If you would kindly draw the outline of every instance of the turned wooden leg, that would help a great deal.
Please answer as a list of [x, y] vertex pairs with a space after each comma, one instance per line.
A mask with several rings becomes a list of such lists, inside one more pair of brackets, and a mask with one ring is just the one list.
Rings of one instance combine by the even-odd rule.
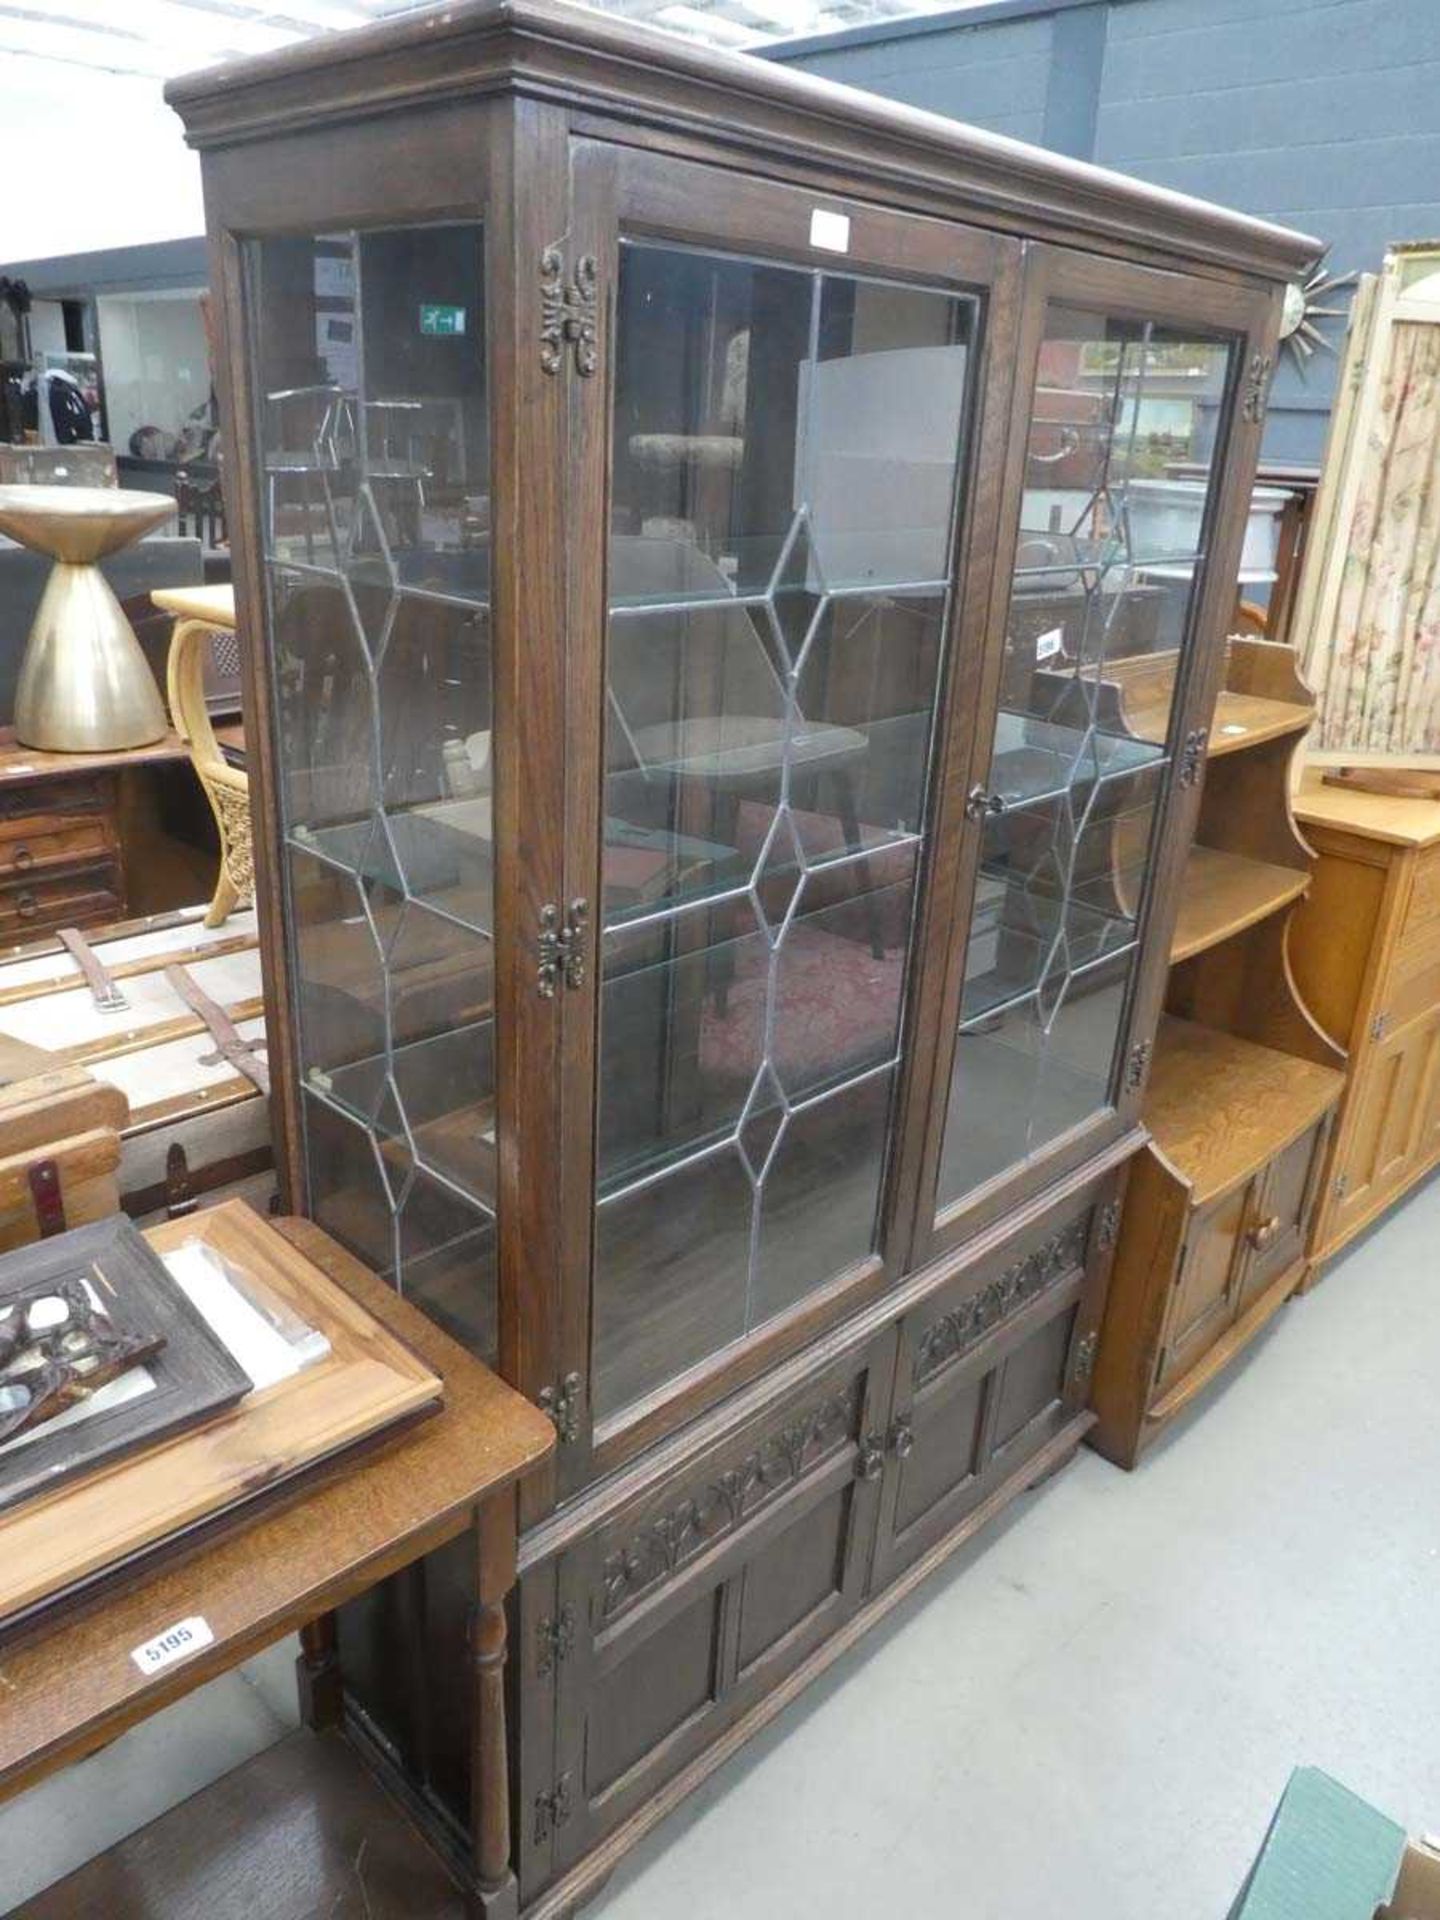
[[343, 1688], [338, 1658], [334, 1614], [327, 1613], [304, 1625], [300, 1632], [301, 1652], [296, 1663], [301, 1715], [305, 1723], [317, 1732], [340, 1724], [343, 1716]]
[[517, 1887], [511, 1864], [510, 1795], [504, 1680], [507, 1645], [505, 1597], [515, 1580], [516, 1525], [513, 1489], [489, 1502], [479, 1511], [477, 1531], [477, 1600], [472, 1616], [471, 1633], [474, 1697], [471, 1761], [471, 1803], [475, 1874], [475, 1907], [484, 1920], [506, 1920], [518, 1910]]

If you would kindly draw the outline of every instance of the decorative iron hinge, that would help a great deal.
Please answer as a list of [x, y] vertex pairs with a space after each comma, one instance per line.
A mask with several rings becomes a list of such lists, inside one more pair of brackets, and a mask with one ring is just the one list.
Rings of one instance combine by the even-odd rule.
[[568, 347], [573, 348], [573, 362], [576, 374], [587, 378], [596, 372], [598, 361], [597, 304], [597, 267], [595, 257], [582, 254], [576, 261], [574, 275], [566, 284], [564, 256], [561, 249], [552, 245], [542, 252], [540, 266], [541, 298], [540, 360], [545, 373], [559, 374]]
[[1333, 1190], [1336, 1198], [1343, 1200], [1348, 1190], [1349, 1182], [1349, 1176], [1344, 1172], [1335, 1177]]
[[1152, 1048], [1150, 1040], [1140, 1042], [1132, 1049], [1127, 1066], [1125, 1077], [1125, 1086], [1132, 1091], [1139, 1090], [1145, 1079], [1149, 1064]]
[[1195, 785], [1199, 778], [1204, 762], [1209, 729], [1201, 728], [1190, 731], [1186, 736], [1180, 754], [1179, 781], [1180, 785], [1187, 788]]
[[1092, 1329], [1081, 1339], [1076, 1348], [1072, 1371], [1072, 1376], [1076, 1385], [1082, 1386], [1088, 1383], [1092, 1374], [1098, 1345], [1098, 1332]]
[[1003, 814], [1006, 810], [1006, 802], [1001, 795], [989, 791], [981, 784], [977, 784], [969, 791], [964, 808], [967, 819], [977, 821]]
[[540, 1391], [537, 1404], [554, 1425], [561, 1445], [575, 1442], [579, 1435], [579, 1411], [583, 1390], [582, 1377], [577, 1371], [565, 1375], [558, 1388], [548, 1385]]
[[537, 990], [542, 998], [554, 999], [561, 977], [568, 990], [576, 990], [584, 986], [588, 935], [588, 900], [577, 898], [571, 902], [562, 924], [559, 906], [549, 902], [541, 909], [537, 942]]
[[1243, 420], [1252, 423], [1258, 423], [1263, 419], [1269, 378], [1273, 362], [1271, 355], [1255, 353], [1251, 358], [1247, 371], [1245, 389], [1241, 409]]
[[537, 1793], [534, 1803], [534, 1845], [543, 1845], [555, 1831], [566, 1824], [570, 1815], [570, 1774], [566, 1772], [560, 1775], [551, 1791]]
[[536, 1624], [536, 1676], [546, 1676], [567, 1659], [573, 1650], [575, 1641], [576, 1620], [574, 1608], [568, 1603], [559, 1610], [556, 1618], [544, 1617]]
[[1117, 1238], [1121, 1212], [1119, 1199], [1111, 1199], [1098, 1215], [1096, 1238], [1097, 1250], [1101, 1253], [1108, 1252], [1115, 1244]]
[[1382, 1011], [1374, 1016], [1369, 1029], [1371, 1040], [1378, 1041], [1383, 1038], [1388, 1020], [1388, 1012]]

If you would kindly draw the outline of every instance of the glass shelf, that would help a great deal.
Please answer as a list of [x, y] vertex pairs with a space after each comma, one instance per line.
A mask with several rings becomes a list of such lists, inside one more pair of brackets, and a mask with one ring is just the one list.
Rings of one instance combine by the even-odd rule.
[[1040, 894], [1002, 873], [981, 869], [960, 1016], [961, 1031], [979, 1030], [983, 1023], [1018, 1002], [1034, 995], [1043, 984], [1059, 992], [1067, 976], [1078, 980], [1094, 965], [1128, 951], [1137, 943], [1135, 920], [1120, 913], [1109, 913], [1062, 895]]
[[1125, 735], [1070, 727], [1003, 710], [998, 717], [989, 786], [1012, 809], [1041, 804], [1077, 787], [1112, 781], [1165, 764], [1165, 747]]

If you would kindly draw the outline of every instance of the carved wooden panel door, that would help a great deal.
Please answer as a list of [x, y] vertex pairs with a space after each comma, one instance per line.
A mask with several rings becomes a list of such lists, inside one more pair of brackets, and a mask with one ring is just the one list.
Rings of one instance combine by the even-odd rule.
[[1046, 1445], [1064, 1433], [1073, 1446], [1076, 1421], [1083, 1424], [1108, 1269], [1119, 1221], [1118, 1176], [1112, 1176], [1033, 1216], [1023, 1232], [906, 1315], [901, 1324], [893, 1409], [884, 1438], [887, 1463], [873, 1578], [876, 1589], [982, 1511], [1015, 1472], [1043, 1474]]
[[876, 1525], [895, 1346], [892, 1329], [843, 1355], [706, 1449], [682, 1476], [672, 1476], [609, 1516], [599, 1529], [560, 1555], [554, 1594], [566, 1650], [555, 1666], [554, 1778], [520, 1808], [534, 1872], [544, 1848], [556, 1873], [649, 1802], [733, 1721], [764, 1698], [859, 1606], [865, 1592]]

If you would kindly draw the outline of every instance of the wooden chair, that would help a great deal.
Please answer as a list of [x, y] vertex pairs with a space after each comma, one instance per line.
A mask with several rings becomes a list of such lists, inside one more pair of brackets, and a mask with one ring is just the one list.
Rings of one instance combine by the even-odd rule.
[[151, 594], [155, 604], [176, 617], [168, 655], [167, 693], [173, 726], [189, 747], [193, 764], [215, 815], [222, 855], [216, 888], [204, 925], [212, 928], [221, 925], [238, 906], [250, 904], [254, 887], [253, 849], [247, 773], [229, 765], [216, 741], [205, 697], [204, 671], [207, 651], [216, 632], [234, 633], [236, 624], [233, 587], [225, 586], [158, 589]]

